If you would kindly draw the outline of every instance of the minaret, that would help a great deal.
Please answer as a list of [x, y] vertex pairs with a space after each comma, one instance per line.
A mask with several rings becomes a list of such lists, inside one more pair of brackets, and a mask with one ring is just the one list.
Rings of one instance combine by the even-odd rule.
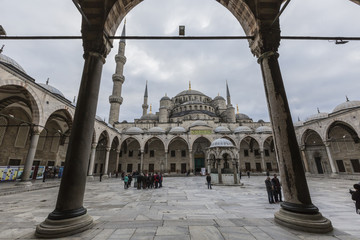
[[143, 111], [143, 115], [141, 116], [145, 116], [147, 114], [147, 110], [149, 106], [148, 105], [148, 91], [147, 86], [147, 82], [146, 80], [146, 84], [144, 96], [144, 102], [142, 106]]
[[227, 103], [226, 117], [227, 117], [226, 121], [230, 123], [232, 123], [236, 122], [235, 109], [232, 105], [231, 102], [230, 92], [229, 90], [227, 81], [226, 81]]
[[226, 87], [227, 101], [227, 105], [230, 106], [231, 106], [231, 99], [229, 90], [227, 80], [226, 83]]
[[[118, 53], [115, 57], [116, 65], [115, 75], [114, 73], [112, 77], [113, 81], [113, 89], [112, 94], [109, 98], [110, 106], [109, 120], [109, 124], [114, 125], [114, 123], [119, 121], [120, 107], [123, 101], [123, 98], [121, 97], [122, 85], [125, 81], [125, 77], [123, 76], [123, 72], [124, 66], [126, 62], [125, 51], [125, 46], [126, 44], [125, 39], [121, 39], [119, 43], [119, 46]], [[125, 36], [125, 32], [126, 20], [125, 20], [121, 36]]]

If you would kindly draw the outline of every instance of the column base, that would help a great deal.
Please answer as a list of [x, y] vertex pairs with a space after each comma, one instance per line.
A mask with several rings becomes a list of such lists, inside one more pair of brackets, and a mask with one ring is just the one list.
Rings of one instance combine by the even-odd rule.
[[91, 176], [87, 176], [87, 181], [94, 181], [94, 176], [92, 174]]
[[24, 187], [32, 186], [33, 185], [31, 181], [30, 180], [28, 181], [21, 181], [15, 184], [15, 186], [26, 186]]
[[288, 211], [281, 208], [278, 212], [274, 214], [275, 218], [275, 222], [279, 224], [287, 227], [292, 229], [299, 230], [304, 232], [319, 233], [326, 233], [332, 231], [333, 229], [331, 221], [326, 218], [322, 216], [322, 214], [318, 212], [314, 214], [297, 213]]
[[86, 214], [77, 217], [65, 219], [57, 220], [52, 220], [48, 218], [43, 222], [36, 227], [35, 236], [41, 238], [59, 238], [68, 236], [85, 231], [93, 226], [93, 220], [91, 216], [86, 213]]

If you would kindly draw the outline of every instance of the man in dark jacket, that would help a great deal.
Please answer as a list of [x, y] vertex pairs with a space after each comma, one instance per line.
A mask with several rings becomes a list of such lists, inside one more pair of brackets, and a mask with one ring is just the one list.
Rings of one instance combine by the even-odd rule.
[[211, 182], [211, 175], [208, 173], [206, 177], [207, 185], [208, 185], [208, 189], [212, 189]]
[[352, 196], [352, 200], [354, 200], [355, 201], [356, 213], [360, 214], [360, 184], [354, 184], [353, 186], [355, 190], [356, 191], [354, 191], [350, 189], [350, 193]]
[[269, 176], [268, 176], [265, 181], [266, 188], [268, 196], [268, 199], [270, 204], [274, 203], [274, 193], [273, 195], [274, 188], [271, 181]]
[[279, 202], [278, 201], [282, 202], [281, 185], [279, 181], [279, 179], [278, 179], [276, 174], [274, 174], [274, 176], [272, 180], [271, 181], [273, 186], [274, 192], [273, 190], [275, 201], [275, 202]]

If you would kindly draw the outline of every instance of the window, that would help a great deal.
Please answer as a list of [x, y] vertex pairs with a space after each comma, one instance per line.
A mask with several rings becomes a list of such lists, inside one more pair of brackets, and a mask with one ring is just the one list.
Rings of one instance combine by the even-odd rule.
[[154, 164], [149, 164], [149, 172], [153, 173], [154, 171]]
[[262, 172], [261, 164], [260, 163], [256, 163], [256, 171], [258, 172]]
[[122, 170], [122, 165], [120, 164], [118, 164], [118, 172], [121, 172]]
[[171, 165], [171, 172], [175, 172], [176, 170], [176, 164], [175, 163], [171, 163], [170, 167]]
[[0, 128], [0, 146], [4, 138], [6, 130], [6, 126], [8, 123], [7, 119], [3, 117], [0, 117], [0, 125], [4, 126]]
[[54, 153], [56, 153], [57, 152], [59, 147], [60, 135], [59, 133], [55, 133], [53, 137], [52, 138], [51, 149], [50, 151]]
[[155, 155], [155, 154], [154, 150], [150, 150], [150, 157], [154, 157]]
[[47, 130], [45, 129], [43, 129], [40, 134], [38, 142], [37, 149], [38, 150], [42, 151], [44, 148], [45, 143], [47, 134]]
[[17, 136], [15, 142], [15, 147], [24, 148], [26, 144], [27, 139], [28, 139], [30, 128], [27, 124], [23, 123], [18, 127], [18, 131]]
[[251, 171], [251, 167], [250, 162], [246, 162], [245, 165], [245, 170], [247, 171]]
[[265, 156], [270, 156], [269, 150], [267, 149], [264, 150]]
[[33, 162], [33, 166], [40, 166], [40, 160], [34, 160]]
[[341, 172], [346, 172], [344, 165], [343, 160], [336, 160], [337, 165], [338, 167], [338, 171]]
[[272, 171], [273, 169], [272, 168], [272, 164], [269, 162], [267, 162], [266, 165], [266, 167], [268, 171]]
[[186, 150], [182, 150], [181, 152], [181, 156], [184, 157], [186, 157]]
[[122, 153], [123, 155], [122, 149], [119, 154], [119, 157], [122, 157]]
[[131, 157], [133, 157], [133, 151], [131, 150], [132, 151], [129, 150], [128, 156]]
[[254, 154], [255, 156], [259, 156], [260, 154], [259, 149], [254, 149]]
[[171, 150], [170, 155], [171, 153], [171, 157], [175, 157], [176, 153], [175, 155], [175, 150]]
[[360, 171], [360, 167], [359, 160], [357, 159], [352, 159], [350, 160], [353, 168], [353, 172], [355, 172], [359, 173]]
[[132, 164], [128, 164], [127, 167], [127, 172], [130, 173], [132, 172]]
[[7, 165], [12, 166], [19, 166], [21, 162], [21, 159], [10, 159], [9, 162], [9, 164]]
[[244, 156], [247, 157], [249, 156], [249, 150], [248, 149], [244, 149]]
[[47, 166], [54, 166], [55, 165], [55, 161], [48, 161], [47, 164]]
[[97, 173], [97, 169], [98, 165], [97, 162], [94, 167], [94, 169], [93, 173]]

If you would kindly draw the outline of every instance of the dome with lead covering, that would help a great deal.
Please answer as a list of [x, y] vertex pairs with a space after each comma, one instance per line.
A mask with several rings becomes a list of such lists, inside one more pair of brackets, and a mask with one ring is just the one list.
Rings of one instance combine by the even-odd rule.
[[164, 134], [165, 132], [166, 131], [159, 127], [152, 127], [154, 128], [150, 128], [148, 131], [148, 133], [153, 134]]
[[250, 127], [246, 126], [240, 126], [238, 127], [234, 130], [235, 135], [236, 134], [247, 133], [252, 133], [253, 131]]
[[20, 64], [19, 65], [16, 61], [9, 57], [1, 53], [0, 54], [0, 62], [2, 62], [8, 64], [25, 73], [26, 73], [25, 71]]
[[152, 113], [149, 113], [141, 117], [141, 120], [155, 120], [153, 121], [158, 120], [158, 116]]
[[271, 134], [272, 132], [272, 128], [268, 126], [262, 126], [258, 127], [255, 131], [256, 133]]
[[236, 115], [236, 119], [239, 120], [250, 120], [250, 117], [248, 115], [241, 113], [237, 113]]
[[333, 111], [331, 112], [333, 113], [341, 111], [350, 109], [358, 107], [360, 107], [360, 101], [347, 101], [343, 103], [342, 103], [335, 107]]
[[125, 134], [130, 135], [139, 135], [144, 133], [144, 132], [141, 128], [137, 127], [131, 127], [123, 131]]
[[220, 138], [215, 140], [211, 143], [210, 148], [223, 147], [234, 147], [233, 143], [227, 139], [223, 138]]
[[217, 127], [216, 127], [214, 131], [216, 133], [229, 134], [232, 132], [225, 126], [219, 126]]
[[54, 87], [50, 85], [42, 83], [39, 83], [39, 85], [52, 93], [61, 97], [65, 98], [65, 97], [61, 91]]
[[324, 112], [321, 112], [310, 116], [307, 118], [306, 118], [305, 122], [309, 122], [310, 121], [323, 119], [328, 117], [329, 114]]
[[190, 127], [203, 126], [209, 127], [209, 126], [206, 122], [201, 120], [198, 120], [194, 122], [190, 125]]
[[187, 95], [201, 95], [206, 96], [206, 95], [199, 91], [195, 90], [185, 90], [176, 95], [176, 97]]
[[171, 134], [182, 134], [186, 132], [186, 131], [183, 127], [177, 126], [178, 127], [174, 127], [168, 132]]

